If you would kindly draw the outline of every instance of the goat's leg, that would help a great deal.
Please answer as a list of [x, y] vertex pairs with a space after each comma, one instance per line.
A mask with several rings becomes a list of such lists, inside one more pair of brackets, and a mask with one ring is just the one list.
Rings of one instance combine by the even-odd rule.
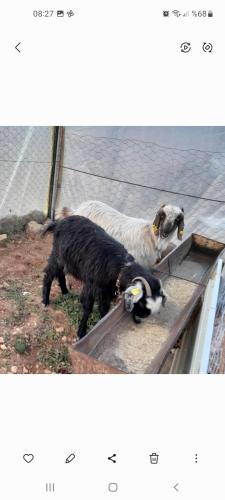
[[56, 256], [53, 251], [49, 258], [47, 267], [44, 270], [45, 273], [43, 281], [42, 302], [46, 307], [49, 303], [49, 299], [52, 282], [58, 275], [59, 271], [59, 268]]
[[87, 331], [87, 324], [88, 318], [93, 309], [94, 301], [94, 297], [92, 291], [86, 287], [82, 290], [81, 296], [80, 298], [83, 309], [83, 315], [79, 324], [78, 333], [77, 331], [78, 336], [80, 339], [86, 335]]
[[110, 302], [111, 302], [109, 297], [108, 297], [106, 293], [100, 293], [99, 296], [98, 302], [98, 306], [101, 318], [105, 316], [108, 312], [110, 308]]
[[47, 306], [49, 303], [50, 290], [51, 288], [52, 282], [54, 278], [50, 272], [48, 270], [45, 274], [43, 281], [42, 301], [45, 306]]
[[64, 272], [62, 268], [61, 267], [58, 271], [58, 275], [57, 276], [59, 284], [60, 287], [63, 295], [66, 294], [70, 293], [69, 292], [66, 285], [66, 281]]
[[55, 277], [55, 273], [51, 266], [52, 265], [48, 265], [45, 270], [45, 275], [43, 281], [42, 300], [43, 303], [46, 307], [49, 303], [49, 299], [52, 282], [53, 281]]

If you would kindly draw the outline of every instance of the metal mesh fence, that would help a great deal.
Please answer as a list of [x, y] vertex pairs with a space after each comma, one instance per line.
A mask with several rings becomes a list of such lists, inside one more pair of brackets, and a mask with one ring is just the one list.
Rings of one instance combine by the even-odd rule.
[[[171, 140], [171, 131], [168, 127], [169, 141], [164, 128], [164, 145], [146, 139], [152, 136], [152, 129], [154, 129], [154, 138], [161, 141], [161, 127], [145, 128], [143, 141], [143, 128], [135, 129], [134, 137], [124, 137], [122, 128], [118, 128], [119, 138], [115, 137], [116, 127], [112, 138], [112, 128], [107, 129], [66, 127], [61, 181], [57, 202], [57, 207], [67, 206], [75, 208], [82, 202], [89, 199], [96, 199], [105, 202], [129, 215], [149, 218], [152, 220], [156, 210], [164, 203], [178, 204], [184, 207], [186, 218], [186, 233], [194, 231], [225, 242], [225, 142], [223, 143], [225, 129], [221, 127], [213, 128], [197, 127], [195, 141], [189, 139], [196, 127], [185, 127], [180, 141], [179, 131], [182, 127], [173, 128], [174, 132]], [[127, 128], [124, 126], [124, 135], [127, 135]], [[195, 148], [189, 146], [194, 142]], [[203, 149], [198, 148], [199, 143]], [[206, 149], [210, 144], [210, 150]], [[218, 145], [218, 135], [220, 140]]]
[[6, 216], [13, 215], [21, 216], [35, 210], [46, 212], [49, 187], [49, 181], [52, 157], [52, 127], [0, 127], [0, 219]]

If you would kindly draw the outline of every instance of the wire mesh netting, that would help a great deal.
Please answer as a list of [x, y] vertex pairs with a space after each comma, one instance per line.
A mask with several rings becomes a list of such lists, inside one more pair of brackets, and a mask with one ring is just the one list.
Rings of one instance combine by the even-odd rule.
[[157, 209], [164, 203], [178, 204], [184, 207], [186, 222], [186, 232], [197, 232], [225, 242], [225, 128], [221, 127], [127, 127], [84, 128], [66, 127], [65, 134], [64, 154], [62, 162], [62, 174], [57, 202], [57, 208], [64, 206], [75, 208], [84, 201], [90, 199], [96, 199], [107, 203], [129, 215], [144, 217], [152, 219]]
[[211, 347], [209, 363], [209, 367], [208, 369], [209, 373], [225, 373], [225, 341], [224, 337], [225, 329], [225, 273], [223, 270], [223, 276], [221, 282], [220, 288], [219, 299], [217, 304], [216, 319], [215, 317], [214, 332]]
[[52, 127], [0, 127], [0, 219], [6, 216], [15, 215], [21, 216], [34, 210], [38, 210], [42, 212], [46, 212], [49, 187], [49, 180], [52, 157]]
[[[163, 203], [170, 203], [184, 207], [186, 236], [192, 231], [225, 243], [225, 127], [64, 127], [64, 143], [57, 153], [61, 166], [58, 179], [58, 169], [52, 170], [54, 127], [0, 127], [0, 219], [10, 215], [24, 215], [34, 210], [46, 213], [49, 196], [50, 176], [56, 173], [53, 187], [57, 194], [56, 209], [65, 206], [76, 209], [83, 201], [94, 199], [102, 201], [131, 216], [143, 217], [152, 221], [156, 211]], [[220, 294], [220, 300], [211, 352], [209, 371], [224, 373], [224, 286]]]

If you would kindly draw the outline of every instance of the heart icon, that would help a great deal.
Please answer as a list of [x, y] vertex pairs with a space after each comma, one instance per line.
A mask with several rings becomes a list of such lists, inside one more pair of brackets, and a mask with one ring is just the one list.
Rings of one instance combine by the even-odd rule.
[[23, 458], [26, 463], [31, 463], [34, 459], [34, 455], [32, 454], [25, 454], [24, 453]]

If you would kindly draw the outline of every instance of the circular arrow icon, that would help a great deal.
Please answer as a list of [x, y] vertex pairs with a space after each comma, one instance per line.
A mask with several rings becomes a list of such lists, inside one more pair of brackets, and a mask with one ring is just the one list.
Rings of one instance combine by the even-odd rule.
[[182, 52], [186, 53], [190, 52], [191, 48], [191, 44], [188, 42], [184, 42], [180, 45], [181, 51]]
[[204, 52], [212, 52], [213, 46], [211, 43], [203, 43], [203, 44], [202, 48]]

